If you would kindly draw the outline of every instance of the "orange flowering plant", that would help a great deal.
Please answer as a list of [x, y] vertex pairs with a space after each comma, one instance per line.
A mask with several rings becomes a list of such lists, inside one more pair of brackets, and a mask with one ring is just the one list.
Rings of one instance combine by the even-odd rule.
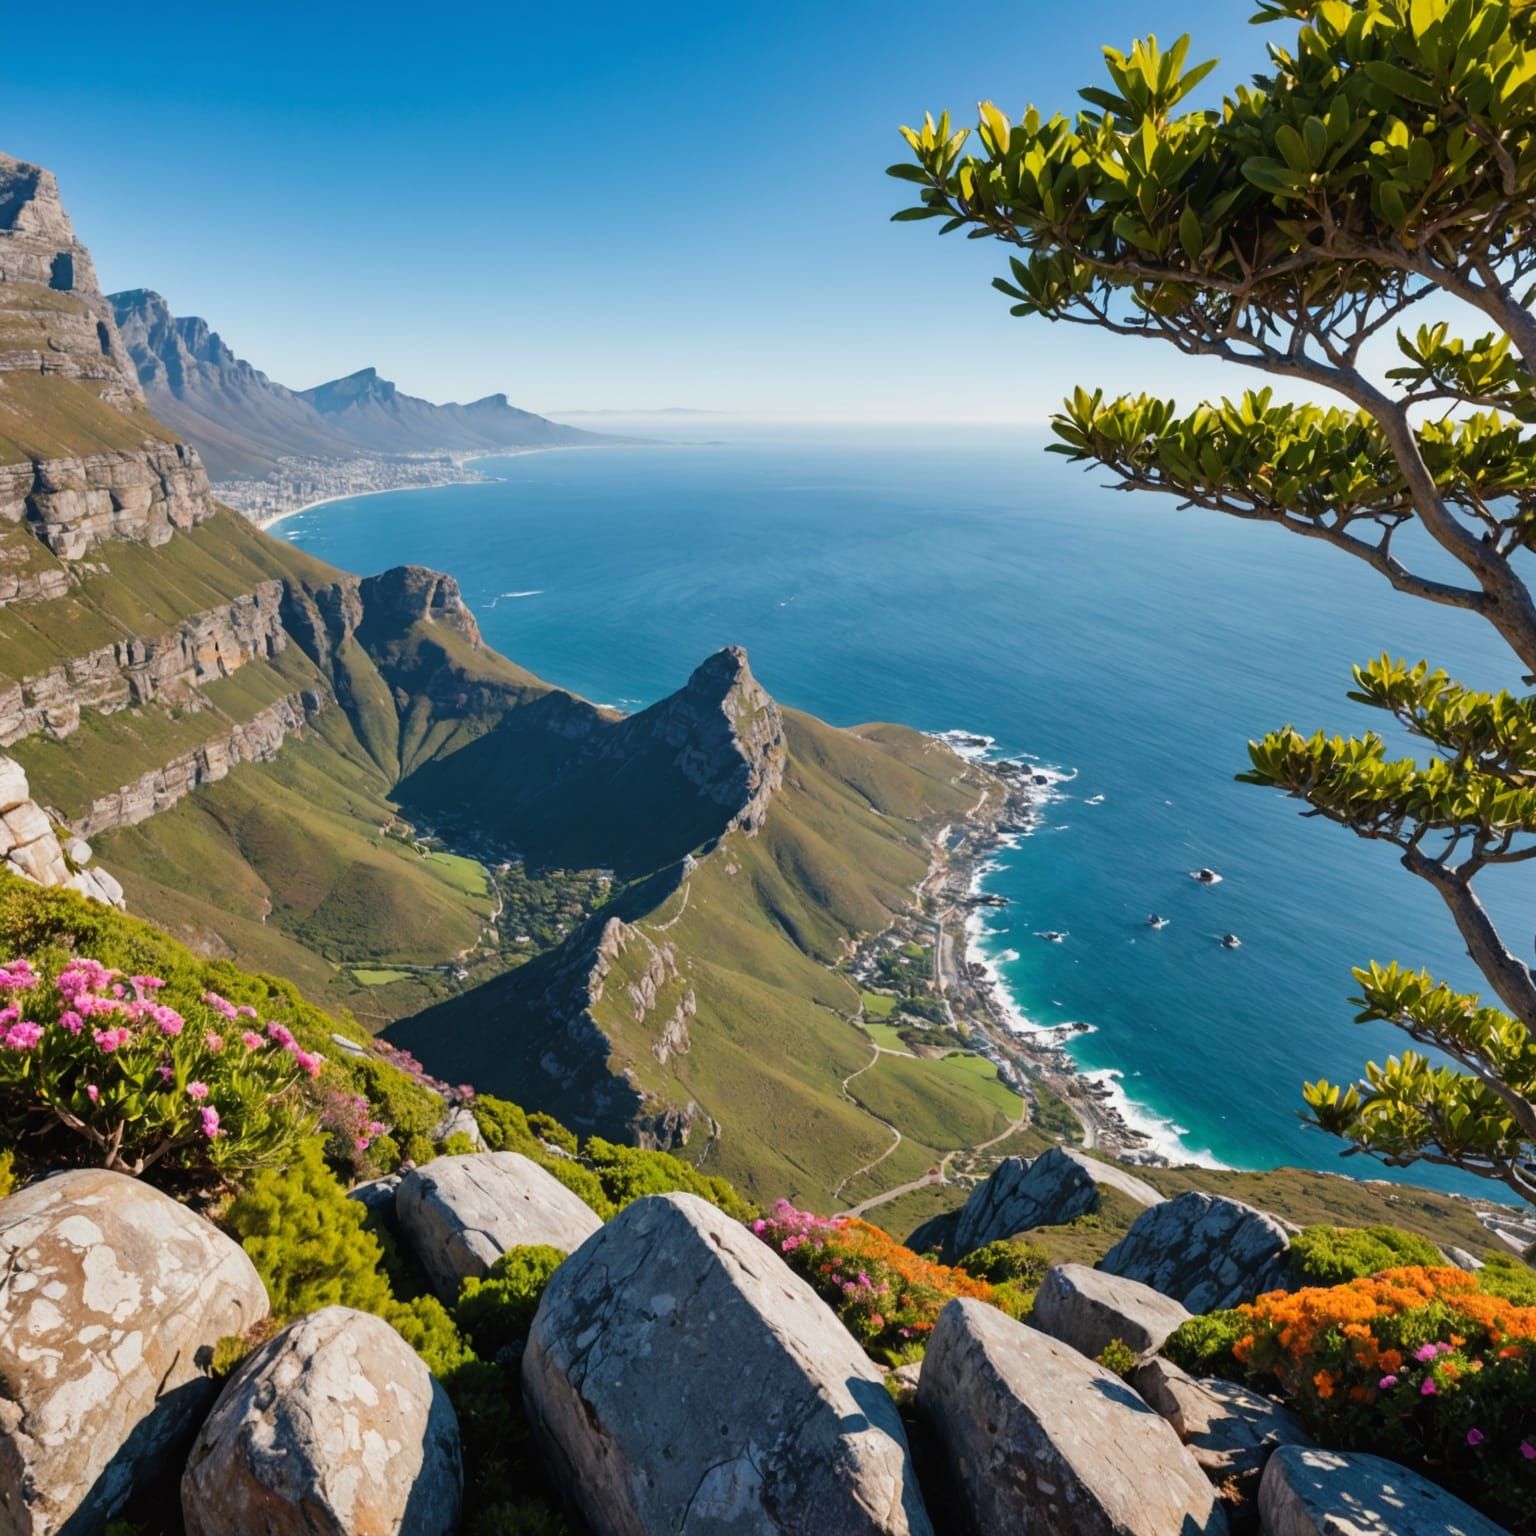
[[1536, 1310], [1484, 1292], [1474, 1275], [1452, 1268], [1406, 1266], [1334, 1286], [1270, 1293], [1240, 1310], [1249, 1325], [1233, 1351], [1251, 1375], [1275, 1377], [1292, 1396], [1312, 1432], [1329, 1448], [1369, 1450], [1413, 1464], [1517, 1531], [1536, 1531]]
[[812, 1285], [871, 1356], [893, 1362], [918, 1355], [944, 1304], [958, 1296], [994, 1301], [994, 1287], [959, 1270], [924, 1259], [876, 1227], [856, 1218], [820, 1218], [780, 1199], [767, 1215], [751, 1223], [752, 1230]]

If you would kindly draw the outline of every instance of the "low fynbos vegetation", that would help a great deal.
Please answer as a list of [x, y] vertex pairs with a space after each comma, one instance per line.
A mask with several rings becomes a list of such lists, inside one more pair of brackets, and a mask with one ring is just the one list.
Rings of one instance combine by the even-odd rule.
[[322, 1058], [304, 1049], [282, 1023], [263, 1021], [254, 1006], [233, 1004], [214, 991], [174, 1007], [162, 997], [166, 981], [148, 974], [126, 976], [91, 959], [72, 958], [52, 975], [40, 973], [24, 958], [0, 966], [0, 1118], [23, 1123], [34, 1147], [58, 1163], [92, 1164], [137, 1175], [217, 1183], [234, 1173], [284, 1162], [313, 1126], [301, 1084], [321, 1072]]
[[1185, 1325], [1170, 1352], [1190, 1364], [1218, 1365], [1229, 1359], [1257, 1385], [1284, 1390], [1320, 1443], [1334, 1449], [1370, 1451], [1421, 1469], [1517, 1532], [1536, 1529], [1536, 1311], [1484, 1290], [1475, 1276], [1454, 1268], [1409, 1266], [1331, 1286], [1270, 1293], [1251, 1305]]
[[1440, 1266], [1444, 1261], [1437, 1247], [1427, 1239], [1391, 1226], [1379, 1225], [1362, 1228], [1318, 1225], [1306, 1228], [1292, 1239], [1290, 1250], [1292, 1277], [1296, 1285], [1335, 1285], [1390, 1269], [1412, 1266]]
[[880, 1229], [855, 1218], [821, 1218], [779, 1200], [768, 1215], [751, 1222], [752, 1231], [808, 1281], [873, 1358], [894, 1363], [919, 1357], [942, 1308], [954, 1297], [971, 1297], [995, 1303], [1002, 1301], [991, 1285], [961, 1270], [930, 1261], [905, 1248]]

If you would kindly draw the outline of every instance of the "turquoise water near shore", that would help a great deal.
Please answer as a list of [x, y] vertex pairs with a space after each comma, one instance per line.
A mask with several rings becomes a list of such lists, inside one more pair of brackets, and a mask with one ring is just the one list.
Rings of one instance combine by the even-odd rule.
[[[1349, 967], [1372, 958], [1424, 962], [1464, 986], [1478, 981], [1435, 897], [1398, 868], [1390, 850], [1297, 815], [1291, 801], [1234, 783], [1248, 737], [1284, 723], [1360, 730], [1381, 722], [1344, 698], [1350, 664], [1382, 650], [1428, 656], [1482, 686], [1515, 685], [1515, 665], [1470, 616], [1403, 598], [1345, 557], [1276, 531], [1113, 492], [1044, 451], [1044, 430], [751, 426], [704, 417], [672, 427], [713, 442], [535, 454], [481, 462], [493, 483], [372, 496], [329, 504], [285, 521], [278, 531], [318, 557], [363, 573], [410, 561], [455, 574], [490, 643], [544, 678], [603, 702], [633, 709], [674, 689], [718, 645], [746, 644], [759, 678], [782, 701], [841, 724], [888, 718], [933, 731], [963, 728], [1070, 772], [1039, 831], [1000, 853], [986, 887], [1008, 897], [979, 942], [1019, 1010], [1036, 1024], [1091, 1023], [1072, 1049], [1087, 1069], [1115, 1072], [1132, 1114], [1169, 1150], [1239, 1166], [1338, 1166], [1338, 1144], [1298, 1123], [1303, 1076], [1347, 1077], [1400, 1045], [1395, 1030], [1351, 1024]], [[1536, 883], [1516, 875], [1488, 884], [1488, 900], [1525, 954], [1536, 919]], [[1212, 865], [1224, 882], [1204, 889], [1186, 872]], [[1171, 919], [1161, 932], [1144, 926], [1153, 909]]]

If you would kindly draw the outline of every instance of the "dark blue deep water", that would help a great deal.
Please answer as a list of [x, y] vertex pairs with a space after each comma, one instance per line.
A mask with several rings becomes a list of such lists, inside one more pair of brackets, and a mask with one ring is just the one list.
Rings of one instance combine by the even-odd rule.
[[[1085, 1067], [1114, 1070], [1133, 1107], [1164, 1141], [1232, 1165], [1337, 1165], [1337, 1144], [1297, 1122], [1303, 1075], [1349, 1076], [1398, 1045], [1395, 1030], [1351, 1024], [1349, 967], [1372, 958], [1425, 962], [1463, 985], [1477, 981], [1436, 898], [1399, 868], [1390, 850], [1297, 814], [1290, 801], [1234, 782], [1248, 737], [1284, 723], [1358, 730], [1377, 721], [1344, 698], [1350, 663], [1385, 649], [1433, 659], [1481, 685], [1513, 685], [1513, 662], [1473, 618], [1404, 598], [1342, 555], [1281, 532], [1117, 493], [1044, 451], [1044, 431], [746, 427], [694, 417], [682, 431], [716, 442], [535, 454], [483, 463], [498, 483], [367, 497], [317, 508], [284, 523], [280, 531], [322, 559], [362, 572], [415, 561], [455, 574], [492, 644], [537, 674], [599, 701], [632, 708], [669, 692], [716, 646], [745, 643], [758, 676], [780, 700], [844, 725], [882, 717], [933, 730], [966, 728], [1075, 772], [1042, 829], [1003, 856], [988, 885], [1012, 899], [983, 940], [1021, 1012], [1040, 1024], [1086, 1019], [1096, 1028], [1076, 1046]], [[1488, 891], [1522, 954], [1536, 921], [1536, 883], [1516, 875]], [[1225, 877], [1215, 889], [1196, 886], [1186, 871], [1208, 863]], [[1160, 933], [1143, 926], [1153, 908], [1172, 919]], [[1070, 935], [1057, 945], [1033, 937], [1048, 928]], [[1241, 935], [1240, 950], [1219, 947], [1224, 930]]]

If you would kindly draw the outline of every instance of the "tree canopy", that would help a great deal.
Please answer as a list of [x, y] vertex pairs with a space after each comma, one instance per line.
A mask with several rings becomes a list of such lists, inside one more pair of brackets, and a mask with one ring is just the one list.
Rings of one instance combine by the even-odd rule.
[[[1507, 642], [1528, 682], [1536, 682], [1536, 610], [1526, 576], [1536, 525], [1536, 0], [1259, 0], [1257, 24], [1290, 24], [1286, 42], [1269, 45], [1267, 71], [1207, 109], [1186, 106], [1217, 63], [1189, 64], [1189, 39], [1104, 50], [1110, 85], [1083, 89], [1077, 112], [1009, 114], [983, 101], [974, 133], [943, 115], [902, 131], [913, 155], [889, 173], [916, 186], [918, 202], [894, 216], [1009, 245], [1008, 273], [993, 280], [1016, 316], [1079, 324], [1224, 360], [1335, 398], [1288, 404], [1266, 386], [1184, 412], [1171, 400], [1077, 388], [1054, 419], [1055, 453], [1108, 471], [1119, 486], [1281, 528], [1341, 549], [1411, 596], [1478, 614]], [[1483, 1173], [1536, 1202], [1536, 978], [1505, 942], [1472, 885], [1485, 867], [1536, 858], [1536, 698], [1470, 690], [1438, 670], [1384, 656], [1356, 669], [1354, 699], [1384, 711], [1429, 750], [1426, 759], [1392, 756], [1383, 736], [1343, 737], [1284, 728], [1251, 745], [1247, 781], [1280, 789], [1362, 837], [1392, 842], [1407, 868], [1439, 892], [1501, 1008], [1395, 964], [1359, 970], [1361, 1020], [1390, 1020], [1440, 1060], [1409, 1050], [1349, 1086], [1309, 1083], [1305, 1096], [1314, 1121], [1391, 1164], [1428, 1160]], [[1428, 563], [1412, 523], [1448, 556]], [[1472, 334], [1456, 335], [1446, 312], [1468, 321]]]

